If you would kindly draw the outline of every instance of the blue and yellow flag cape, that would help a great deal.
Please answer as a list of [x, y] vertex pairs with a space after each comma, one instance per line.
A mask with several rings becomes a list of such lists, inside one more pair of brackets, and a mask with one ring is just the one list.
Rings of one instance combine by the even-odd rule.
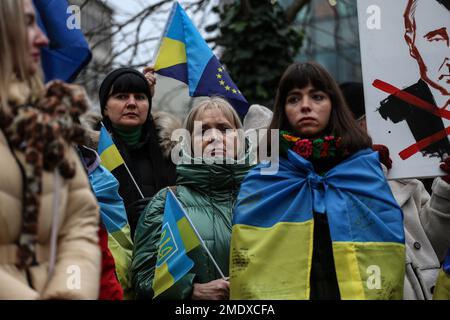
[[46, 83], [51, 80], [58, 79], [68, 82], [72, 82], [83, 68], [90, 62], [92, 55], [88, 44], [81, 30], [75, 27], [70, 29], [67, 23], [70, 21], [72, 13], [68, 8], [68, 2], [65, 0], [34, 0], [34, 4], [37, 14], [37, 22], [49, 39], [50, 42], [49, 47], [41, 48], [42, 56], [42, 66], [45, 76]]
[[200, 34], [180, 5], [175, 3], [155, 61], [155, 72], [161, 75], [179, 80], [187, 84], [189, 88], [189, 95], [192, 97], [217, 95], [226, 98], [241, 116], [245, 116], [248, 110], [249, 106], [248, 102], [239, 90]]
[[186, 254], [201, 244], [192, 226], [186, 217], [184, 211], [178, 202], [174, 197], [172, 192], [168, 190], [166, 198], [161, 235], [153, 284], [154, 298], [164, 292], [184, 276], [194, 265], [193, 261]]
[[234, 212], [230, 264], [230, 294], [232, 299], [310, 299], [310, 274], [312, 259], [314, 222], [313, 212], [327, 214], [338, 283], [342, 299], [402, 299], [405, 257], [403, 214], [395, 200], [385, 179], [376, 153], [366, 150], [361, 150], [329, 171], [323, 176], [316, 174], [310, 162], [289, 150], [287, 159], [280, 157], [278, 174], [270, 175], [260, 175], [261, 164], [250, 172], [243, 182]]
[[98, 153], [102, 161], [102, 165], [111, 172], [116, 168], [124, 163], [124, 161], [118, 150], [111, 137], [104, 126], [102, 126], [100, 132], [98, 147]]
[[450, 249], [448, 249], [446, 257], [445, 257], [442, 269], [439, 274], [434, 291], [433, 295], [433, 299], [436, 300], [450, 300]]
[[131, 236], [130, 228], [123, 200], [119, 194], [119, 184], [115, 177], [106, 169], [102, 166], [98, 166], [89, 176], [89, 180], [100, 207], [101, 219], [108, 233], [108, 246], [114, 259], [117, 277], [124, 291], [124, 298], [129, 299], [133, 298], [132, 287], [129, 272], [132, 258], [133, 244]]

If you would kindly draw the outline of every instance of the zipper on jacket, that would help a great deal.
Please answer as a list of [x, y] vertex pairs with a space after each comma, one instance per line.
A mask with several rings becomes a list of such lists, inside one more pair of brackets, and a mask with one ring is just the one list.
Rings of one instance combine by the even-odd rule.
[[[22, 181], [22, 198], [24, 201], [26, 197], [25, 192], [25, 186], [26, 182], [25, 173], [24, 169], [17, 156], [14, 150], [9, 141], [8, 140], [8, 145], [10, 149], [11, 153], [15, 160], [18, 166], [21, 173]], [[28, 267], [25, 270], [27, 281], [30, 288], [35, 289], [33, 285], [30, 271]], [[23, 220], [23, 205], [22, 203], [22, 208], [21, 217]], [[37, 263], [33, 263], [33, 265], [37, 265]], [[34, 261], [36, 261], [35, 258], [37, 257], [34, 257]], [[15, 244], [19, 245], [19, 242]]]

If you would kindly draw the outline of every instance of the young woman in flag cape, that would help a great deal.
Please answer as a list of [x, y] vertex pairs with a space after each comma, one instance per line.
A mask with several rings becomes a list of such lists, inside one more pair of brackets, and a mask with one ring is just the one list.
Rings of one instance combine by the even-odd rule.
[[261, 175], [261, 169], [269, 164], [261, 164], [249, 172], [242, 184], [234, 212], [230, 259], [230, 294], [232, 299], [402, 299], [405, 253], [402, 213], [392, 194], [386, 181], [377, 154], [371, 150], [371, 138], [356, 124], [337, 84], [327, 71], [317, 63], [294, 63], [283, 74], [278, 87], [270, 129], [279, 129], [279, 171], [270, 175]]
[[[206, 247], [216, 262], [216, 266], [203, 247], [198, 246], [187, 254], [194, 263], [192, 269], [175, 282], [177, 268], [168, 266], [169, 273], [165, 279], [172, 279], [169, 288], [159, 295], [157, 299], [179, 299], [220, 300], [229, 298], [229, 284], [226, 278], [228, 275], [232, 212], [241, 183], [251, 166], [249, 162], [250, 154], [249, 148], [242, 152], [227, 145], [228, 141], [236, 138], [237, 130], [243, 127], [236, 112], [228, 102], [220, 98], [210, 98], [193, 108], [187, 116], [184, 126], [189, 137], [183, 146], [181, 162], [177, 166], [177, 181], [174, 193], [197, 230]], [[155, 284], [159, 247], [162, 231], [162, 224], [168, 191], [167, 188], [162, 190], [151, 200], [139, 222], [136, 231], [131, 273], [137, 299], [152, 299], [156, 293]], [[242, 163], [226, 163], [226, 158], [243, 160]], [[196, 132], [194, 124], [195, 120], [201, 122], [200, 130]], [[200, 150], [202, 154], [196, 155], [194, 150]]]
[[99, 209], [80, 161], [72, 145], [82, 143], [83, 129], [77, 124], [79, 115], [86, 111], [87, 104], [84, 98], [69, 85], [56, 81], [44, 88], [40, 70], [40, 50], [50, 43], [36, 22], [36, 14], [31, 0], [1, 0], [0, 5], [0, 150], [1, 158], [0, 199], [0, 299], [98, 299], [101, 264], [101, 254], [98, 242]]

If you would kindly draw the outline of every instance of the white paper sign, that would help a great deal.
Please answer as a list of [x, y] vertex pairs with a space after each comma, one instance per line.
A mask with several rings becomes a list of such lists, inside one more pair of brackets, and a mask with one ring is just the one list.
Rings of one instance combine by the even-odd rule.
[[439, 164], [450, 152], [450, 0], [357, 0], [366, 113], [369, 132], [373, 139], [374, 143], [386, 145], [390, 150], [393, 166], [389, 173], [389, 179], [416, 177], [420, 178], [444, 175], [443, 171], [439, 168]]

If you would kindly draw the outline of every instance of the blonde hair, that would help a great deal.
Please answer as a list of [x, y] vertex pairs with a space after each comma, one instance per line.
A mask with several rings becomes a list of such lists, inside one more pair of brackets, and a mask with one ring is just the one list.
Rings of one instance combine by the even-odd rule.
[[12, 82], [19, 81], [25, 84], [29, 90], [29, 97], [34, 101], [43, 91], [42, 72], [37, 72], [32, 76], [27, 69], [27, 56], [29, 52], [28, 43], [28, 37], [23, 0], [1, 0], [0, 3], [0, 62], [0, 108], [4, 108], [8, 106], [8, 101], [11, 97], [10, 89]]
[[183, 127], [187, 130], [192, 134], [194, 130], [194, 122], [198, 117], [200, 115], [207, 110], [218, 109], [233, 126], [237, 129], [242, 128], [242, 124], [240, 119], [235, 109], [231, 106], [229, 102], [222, 98], [218, 97], [210, 97], [212, 98], [207, 98], [191, 109], [185, 120]]

